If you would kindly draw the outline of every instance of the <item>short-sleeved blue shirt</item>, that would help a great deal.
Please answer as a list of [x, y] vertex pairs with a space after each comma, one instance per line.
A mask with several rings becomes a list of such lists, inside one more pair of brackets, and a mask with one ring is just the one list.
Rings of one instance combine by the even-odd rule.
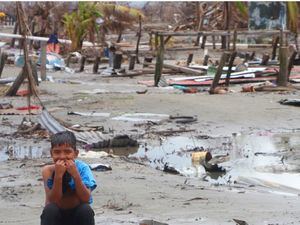
[[[90, 168], [87, 164], [79, 160], [75, 160], [75, 164], [82, 180], [82, 181], [88, 189], [89, 188], [92, 192], [97, 186], [97, 185]], [[69, 185], [71, 189], [71, 190], [75, 190], [75, 182], [73, 178], [71, 178], [70, 182], [69, 180]], [[49, 189], [52, 189], [53, 185], [53, 179], [48, 179], [47, 181], [47, 185]], [[89, 200], [89, 204], [91, 204], [93, 202], [92, 195]]]

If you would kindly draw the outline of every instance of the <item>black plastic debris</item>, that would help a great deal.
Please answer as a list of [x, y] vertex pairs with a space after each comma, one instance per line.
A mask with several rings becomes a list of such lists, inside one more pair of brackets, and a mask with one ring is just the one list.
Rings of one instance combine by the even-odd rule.
[[163, 171], [171, 174], [180, 174], [180, 172], [173, 166], [171, 166], [167, 163], [165, 163], [164, 166]]
[[96, 149], [107, 148], [126, 147], [136, 147], [139, 145], [137, 141], [131, 138], [127, 135], [118, 135], [114, 137], [114, 138], [106, 140], [99, 141], [99, 142], [86, 145], [86, 149]]
[[300, 99], [283, 99], [278, 102], [283, 105], [300, 106]]
[[91, 169], [91, 170], [96, 171], [102, 172], [112, 170], [111, 166], [107, 164], [96, 163], [94, 164], [89, 164], [89, 165]]
[[177, 123], [183, 123], [183, 124], [187, 123], [191, 123], [197, 121], [197, 118], [192, 116], [170, 116], [170, 118], [171, 120], [176, 122]]
[[245, 221], [237, 219], [233, 219], [233, 220], [236, 224], [237, 225], [247, 225], [249, 224]]

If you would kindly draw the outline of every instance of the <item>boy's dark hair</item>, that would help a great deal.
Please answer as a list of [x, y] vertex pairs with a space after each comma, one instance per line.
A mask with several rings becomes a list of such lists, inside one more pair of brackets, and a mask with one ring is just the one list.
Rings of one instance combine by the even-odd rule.
[[75, 151], [76, 149], [76, 138], [74, 134], [72, 132], [68, 131], [63, 131], [52, 135], [50, 139], [51, 139], [51, 148], [62, 145], [67, 144], [71, 146]]

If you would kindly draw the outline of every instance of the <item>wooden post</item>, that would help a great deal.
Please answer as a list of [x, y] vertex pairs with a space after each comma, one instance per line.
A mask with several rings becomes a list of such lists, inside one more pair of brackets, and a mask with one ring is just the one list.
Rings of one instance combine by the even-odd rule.
[[25, 71], [25, 67], [23, 67], [21, 71], [15, 80], [13, 84], [6, 93], [5, 96], [15, 96], [19, 88], [23, 82], [26, 76], [27, 76]]
[[121, 68], [122, 60], [122, 53], [118, 51], [116, 52], [115, 52], [113, 60], [113, 69], [119, 69]]
[[253, 51], [250, 56], [250, 60], [254, 60], [255, 55], [256, 53], [257, 52]]
[[236, 51], [236, 47], [237, 37], [237, 32], [235, 27], [233, 37], [233, 51]]
[[277, 78], [277, 86], [287, 86], [288, 70], [288, 48], [286, 47], [281, 47], [280, 50], [279, 54], [280, 68]]
[[147, 54], [144, 58], [144, 62], [143, 67], [148, 67], [148, 64], [152, 62], [153, 57], [148, 55]]
[[164, 57], [164, 39], [162, 35], [159, 36], [160, 43], [160, 47], [156, 55], [156, 66], [155, 71], [154, 84], [157, 88], [160, 79], [161, 77], [163, 65]]
[[97, 55], [96, 55], [93, 67], [93, 74], [97, 74], [98, 72], [99, 65], [101, 58], [97, 52]]
[[[290, 74], [294, 64], [294, 61], [297, 55], [297, 51], [294, 50], [292, 54], [289, 58], [288, 69], [288, 73], [287, 77], [288, 75], [287, 81], [289, 81]], [[1, 77], [1, 72], [0, 75]]]
[[[17, 34], [18, 28], [18, 22], [16, 22], [14, 26], [13, 34]], [[10, 46], [12, 48], [14, 48], [15, 44], [15, 38], [12, 38]]]
[[209, 55], [205, 55], [204, 58], [203, 65], [206, 66], [208, 65], [208, 59], [211, 57]]
[[132, 54], [134, 55], [130, 55], [129, 60], [129, 70], [134, 70], [136, 58], [136, 55]]
[[218, 85], [220, 78], [222, 74], [223, 68], [225, 64], [226, 60], [227, 62], [230, 55], [230, 53], [228, 52], [224, 52], [221, 57], [219, 65], [217, 70], [213, 81], [209, 92], [210, 94], [214, 94], [214, 91], [215, 89]]
[[215, 35], [212, 35], [213, 49], [216, 49], [216, 44]]
[[4, 52], [3, 51], [0, 55], [0, 79], [3, 71], [3, 69], [5, 65], [5, 63], [7, 59], [7, 54]]
[[32, 60], [30, 60], [30, 65], [32, 69], [32, 74], [36, 85], [39, 86], [38, 75], [37, 71], [37, 67], [35, 63], [32, 62]]
[[158, 43], [159, 37], [158, 36], [158, 32], [156, 32], [155, 35], [155, 50], [157, 53], [158, 49]]
[[205, 47], [207, 37], [205, 34], [202, 39], [201, 49], [204, 49]]
[[70, 52], [66, 60], [66, 66], [69, 67], [70, 65], [70, 63], [72, 55], [71, 56]]
[[47, 44], [44, 42], [42, 42], [41, 45], [41, 65], [40, 70], [41, 76], [41, 80], [44, 81], [46, 80], [46, 63], [47, 59], [46, 46]]
[[274, 60], [275, 60], [276, 56], [277, 47], [279, 42], [279, 38], [280, 40], [279, 36], [276, 36], [275, 40], [273, 42], [272, 56], [271, 59]]
[[153, 45], [152, 41], [153, 37], [153, 33], [151, 31], [149, 34], [149, 43], [148, 43], [150, 51], [154, 50], [153, 49]]
[[138, 37], [137, 41], [135, 55], [136, 53], [136, 63], [140, 64], [138, 63], [140, 63], [138, 55], [139, 51], [139, 45], [141, 37], [142, 27], [142, 22], [141, 15], [139, 15], [139, 24]]
[[237, 54], [237, 52], [235, 51], [233, 51], [230, 56], [229, 62], [228, 69], [226, 77], [225, 86], [227, 86], [228, 88], [230, 81], [230, 75], [232, 71], [232, 67], [236, 56]]
[[[31, 33], [33, 36], [35, 27], [35, 22], [33, 21], [32, 20], [31, 27]], [[31, 50], [32, 49], [33, 41], [34, 40], [30, 40], [29, 45], [29, 49]]]
[[187, 60], [187, 66], [190, 66], [188, 65], [192, 62], [193, 56], [193, 54], [189, 54]]
[[78, 72], [83, 72], [84, 70], [86, 58], [86, 56], [82, 55], [81, 57], [80, 64], [80, 68]]
[[268, 54], [263, 54], [262, 58], [261, 65], [267, 65], [270, 57], [269, 56]]

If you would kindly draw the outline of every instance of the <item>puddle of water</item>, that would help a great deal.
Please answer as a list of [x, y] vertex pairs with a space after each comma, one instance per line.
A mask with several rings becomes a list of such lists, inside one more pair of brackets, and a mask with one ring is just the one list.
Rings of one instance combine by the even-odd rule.
[[217, 180], [207, 179], [213, 182], [220, 184], [226, 184], [235, 181], [239, 181], [248, 184], [260, 185], [265, 187], [286, 188], [293, 190], [300, 190], [300, 175], [298, 174], [300, 170], [300, 133], [286, 133], [280, 134], [263, 133], [252, 135], [234, 135], [231, 137], [204, 138], [179, 137], [169, 137], [156, 143], [141, 145], [136, 153], [129, 154], [129, 157], [139, 158], [147, 161], [151, 167], [162, 169], [165, 163], [172, 165], [183, 174], [190, 177], [202, 177], [206, 174], [203, 167], [192, 164], [191, 154], [196, 148], [210, 151], [214, 157], [222, 155], [228, 155], [229, 160], [219, 164], [226, 169], [227, 174]]

